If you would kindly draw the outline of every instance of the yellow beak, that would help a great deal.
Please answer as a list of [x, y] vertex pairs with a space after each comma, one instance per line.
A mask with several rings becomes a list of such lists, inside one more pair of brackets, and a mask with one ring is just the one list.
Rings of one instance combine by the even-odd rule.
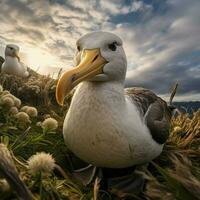
[[64, 73], [58, 81], [56, 89], [56, 97], [58, 104], [63, 105], [64, 100], [66, 96], [76, 85], [85, 80], [87, 80], [93, 77], [98, 74], [101, 74], [103, 71], [103, 67], [107, 62], [101, 55], [100, 53], [100, 49], [88, 49], [83, 51], [83, 58], [80, 63], [79, 65]]
[[20, 63], [20, 59], [19, 54], [16, 50], [12, 56], [17, 58]]
[[17, 58], [20, 63], [20, 58], [17, 54], [16, 56]]

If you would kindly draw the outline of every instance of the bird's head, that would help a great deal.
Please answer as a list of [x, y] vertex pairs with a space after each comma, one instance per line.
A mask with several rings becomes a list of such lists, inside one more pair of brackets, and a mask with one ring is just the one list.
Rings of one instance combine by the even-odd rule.
[[64, 99], [67, 94], [77, 85], [81, 82], [84, 81], [105, 82], [110, 81], [117, 81], [123, 83], [125, 79], [126, 69], [127, 65], [126, 58], [122, 45], [122, 41], [119, 37], [114, 34], [106, 32], [95, 32], [84, 35], [77, 42], [77, 50], [74, 57], [75, 67], [65, 72], [58, 81], [56, 90], [56, 94], [57, 102], [61, 105], [63, 105]]
[[19, 61], [19, 47], [16, 45], [12, 44], [8, 44], [6, 47], [5, 52], [5, 58], [6, 56], [17, 57]]

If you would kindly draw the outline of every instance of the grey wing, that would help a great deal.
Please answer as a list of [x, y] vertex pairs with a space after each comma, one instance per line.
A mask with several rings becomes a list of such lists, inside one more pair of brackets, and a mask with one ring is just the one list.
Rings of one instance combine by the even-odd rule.
[[170, 126], [171, 112], [171, 111], [166, 102], [152, 92], [146, 89], [140, 88], [129, 88], [125, 90], [126, 94], [127, 95], [128, 95], [132, 102], [136, 104], [139, 109], [141, 115], [145, 121], [147, 126], [149, 129], [153, 139], [157, 142], [157, 143], [162, 144], [166, 141], [169, 135]]

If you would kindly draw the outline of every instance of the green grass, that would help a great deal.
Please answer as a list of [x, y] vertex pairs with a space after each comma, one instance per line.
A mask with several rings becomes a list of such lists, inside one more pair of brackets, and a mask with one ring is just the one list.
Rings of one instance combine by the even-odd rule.
[[[72, 164], [70, 160], [70, 153], [64, 143], [62, 135], [62, 125], [65, 112], [62, 110], [57, 110], [55, 106], [38, 108], [38, 116], [34, 118], [30, 118], [31, 123], [27, 123], [17, 120], [14, 114], [9, 113], [10, 106], [0, 105], [0, 142], [6, 145], [14, 161], [18, 174], [36, 199], [68, 199], [72, 200], [81, 199], [85, 200], [94, 199], [121, 199], [106, 191], [101, 191], [99, 187], [99, 180], [96, 179], [95, 183], [89, 187], [85, 187], [79, 182], [72, 177]], [[145, 188], [142, 197], [132, 197], [129, 199], [138, 199], [169, 200], [174, 199], [181, 200], [200, 199], [200, 110], [192, 114], [192, 118], [188, 118], [187, 114], [182, 114], [172, 119], [172, 123], [170, 136], [164, 148], [163, 153], [146, 167], [142, 168], [140, 171], [144, 176], [146, 180]], [[46, 176], [40, 173], [31, 176], [27, 167], [27, 162], [28, 158], [37, 152], [46, 152], [52, 155], [60, 169], [56, 168], [50, 175]], [[0, 195], [2, 200], [9, 199], [17, 199], [16, 187], [8, 188], [0, 182]], [[38, 126], [38, 122], [42, 121], [48, 116], [54, 117], [59, 123], [57, 130], [45, 130], [43, 126]], [[0, 168], [0, 175], [1, 173], [2, 168]], [[2, 176], [1, 179], [6, 178]]]

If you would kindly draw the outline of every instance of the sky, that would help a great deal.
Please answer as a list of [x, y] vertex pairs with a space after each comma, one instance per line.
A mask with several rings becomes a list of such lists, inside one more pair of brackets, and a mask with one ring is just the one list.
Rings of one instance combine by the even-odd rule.
[[150, 89], [167, 100], [172, 87], [178, 80], [179, 86], [175, 100], [178, 101], [191, 101], [200, 100], [200, 0], [103, 0], [4, 0], [0, 0], [0, 55], [4, 57], [4, 49], [6, 44], [11, 43], [19, 45], [21, 54], [22, 61], [32, 68], [43, 74], [50, 74], [57, 73], [61, 68], [66, 69], [70, 68], [73, 64], [73, 57], [76, 47], [76, 40], [85, 34], [94, 31], [109, 31], [116, 34], [122, 38], [125, 51], [127, 56], [128, 68], [127, 75], [125, 83], [126, 87], [138, 86]]

